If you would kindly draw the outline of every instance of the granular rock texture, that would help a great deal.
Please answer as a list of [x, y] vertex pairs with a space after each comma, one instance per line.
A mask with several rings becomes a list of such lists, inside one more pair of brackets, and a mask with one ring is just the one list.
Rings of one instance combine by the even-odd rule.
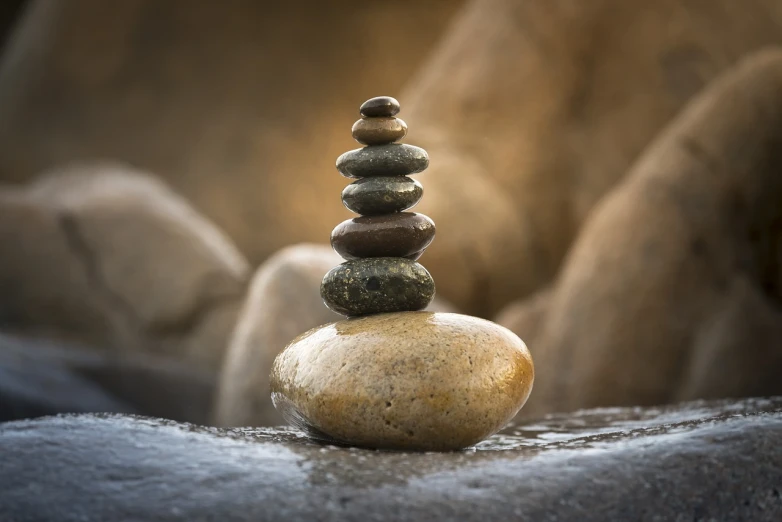
[[312, 330], [294, 340], [276, 360], [272, 372], [271, 388], [274, 402], [289, 422], [305, 430], [313, 436], [366, 447], [426, 450], [454, 450], [475, 444], [502, 428], [524, 404], [532, 390], [534, 373], [531, 356], [523, 342], [508, 330], [488, 321], [463, 315], [422, 312], [402, 312], [341, 321]]

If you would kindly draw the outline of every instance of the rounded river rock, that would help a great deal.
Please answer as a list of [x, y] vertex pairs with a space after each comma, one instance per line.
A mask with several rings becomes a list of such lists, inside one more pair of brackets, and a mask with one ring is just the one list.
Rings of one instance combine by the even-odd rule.
[[429, 164], [428, 154], [422, 148], [406, 144], [390, 143], [392, 144], [368, 146], [346, 152], [339, 156], [336, 163], [337, 170], [345, 177], [356, 178], [374, 176], [389, 176], [414, 174], [425, 170]]
[[375, 257], [405, 257], [421, 252], [430, 245], [435, 236], [435, 224], [430, 218], [422, 214], [406, 212], [375, 216], [367, 216], [349, 219], [336, 226], [331, 233], [331, 244], [335, 251], [345, 259], [351, 259]]
[[308, 432], [311, 436], [351, 445], [385, 449], [431, 450], [455, 450], [475, 444], [495, 433], [514, 417], [527, 400], [533, 386], [534, 370], [531, 355], [524, 343], [509, 330], [486, 320], [458, 314], [422, 312], [407, 312], [344, 320], [313, 329], [292, 341], [276, 359], [272, 369], [271, 386], [273, 402], [288, 422]]
[[360, 114], [365, 117], [391, 117], [399, 113], [401, 108], [400, 104], [395, 98], [388, 96], [380, 96], [369, 99], [360, 106]]
[[327, 306], [337, 313], [349, 316], [355, 316], [390, 312], [422, 310], [431, 302], [435, 293], [434, 280], [426, 269], [416, 261], [394, 257], [379, 257], [348, 261], [332, 269], [324, 276], [321, 286], [321, 296]]
[[376, 215], [387, 214], [406, 210], [416, 205], [423, 196], [423, 187], [417, 180], [404, 176], [372, 177], [359, 179], [346, 187], [341, 194], [343, 203], [350, 211], [363, 215]]
[[402, 119], [391, 117], [389, 118], [362, 118], [355, 122], [352, 128], [352, 135], [354, 139], [360, 143], [367, 145], [377, 145], [391, 143], [399, 140], [405, 137], [408, 129], [406, 124]]

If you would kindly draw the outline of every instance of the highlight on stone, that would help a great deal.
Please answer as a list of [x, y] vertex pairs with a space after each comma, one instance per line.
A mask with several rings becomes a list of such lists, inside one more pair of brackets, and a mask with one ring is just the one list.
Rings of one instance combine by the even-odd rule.
[[406, 135], [408, 125], [394, 116], [400, 112], [399, 102], [392, 97], [380, 97], [365, 101], [360, 110], [362, 117], [353, 127], [353, 138], [367, 146], [343, 154], [337, 161], [337, 170], [346, 177], [359, 178], [342, 192], [342, 201], [348, 209], [362, 215], [339, 224], [330, 235], [332, 248], [347, 261], [328, 271], [321, 284], [321, 297], [328, 308], [349, 318], [310, 330], [292, 341], [274, 360], [270, 381], [273, 404], [288, 422], [317, 439], [368, 448], [449, 451], [472, 446], [499, 431], [525, 404], [534, 383], [534, 365], [526, 344], [508, 329], [486, 320], [461, 314], [423, 312], [435, 295], [434, 279], [418, 261], [435, 237], [435, 222], [422, 214], [408, 212], [423, 196], [422, 184], [406, 176], [424, 171], [429, 162], [426, 150], [397, 142]]

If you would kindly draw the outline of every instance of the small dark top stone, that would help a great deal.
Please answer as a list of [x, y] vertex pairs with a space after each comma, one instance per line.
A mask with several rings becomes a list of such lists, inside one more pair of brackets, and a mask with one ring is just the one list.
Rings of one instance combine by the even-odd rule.
[[345, 177], [356, 178], [374, 176], [389, 176], [414, 174], [425, 170], [429, 164], [428, 155], [424, 149], [406, 144], [391, 143], [393, 144], [369, 146], [345, 152], [337, 159], [336, 166], [339, 172]]
[[390, 117], [398, 114], [401, 108], [399, 103], [395, 98], [387, 96], [381, 96], [369, 99], [362, 104], [360, 108], [360, 115], [367, 117]]
[[412, 255], [422, 251], [431, 243], [435, 235], [435, 224], [431, 219], [422, 214], [403, 212], [378, 216], [368, 216], [350, 219], [339, 224], [331, 233], [331, 244], [335, 251], [346, 259], [377, 257], [403, 257]]
[[380, 215], [403, 211], [415, 206], [420, 200], [423, 194], [423, 187], [419, 182], [408, 177], [402, 176], [365, 177], [352, 183], [345, 188], [342, 193], [343, 204], [350, 210], [360, 215]]
[[328, 307], [339, 314], [354, 316], [382, 313], [422, 310], [427, 307], [435, 295], [435, 284], [431, 276], [423, 266], [413, 261], [401, 258], [382, 257], [350, 260], [334, 268], [325, 275], [321, 287], [321, 296]]

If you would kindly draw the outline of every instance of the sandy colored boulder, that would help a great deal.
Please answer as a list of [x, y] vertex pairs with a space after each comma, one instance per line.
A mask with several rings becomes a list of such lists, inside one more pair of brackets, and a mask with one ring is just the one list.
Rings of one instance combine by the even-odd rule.
[[462, 2], [454, 0], [333, 2], [233, 0], [229, 2], [178, 0], [130, 0], [111, 5], [102, 0], [30, 0], [23, 19], [10, 41], [0, 69], [0, 166], [4, 180], [23, 181], [54, 165], [98, 157], [124, 161], [158, 174], [235, 240], [242, 252], [256, 265], [284, 246], [303, 241], [322, 241], [336, 223], [350, 216], [337, 197], [345, 181], [334, 170], [334, 159], [356, 145], [349, 132], [362, 101], [379, 93], [396, 95], [422, 61]]
[[428, 450], [454, 450], [472, 445], [495, 433], [505, 425], [525, 403], [532, 388], [534, 377], [532, 359], [524, 343], [508, 330], [488, 321], [465, 315], [422, 312], [399, 312], [340, 321], [311, 330], [291, 342], [275, 361], [272, 371], [271, 388], [275, 405], [289, 422], [317, 437], [365, 447]]
[[426, 265], [438, 283], [438, 292], [466, 312], [492, 317], [507, 302], [528, 295], [546, 285], [555, 275], [564, 256], [594, 204], [621, 179], [650, 141], [703, 86], [746, 54], [770, 44], [782, 44], [782, 4], [774, 0], [687, 2], [679, 0], [524, 1], [514, 0], [473, 0], [462, 10], [433, 53], [399, 97], [410, 132], [406, 140], [428, 150], [431, 168], [419, 178], [427, 191], [417, 210], [430, 216], [438, 225], [438, 237], [427, 255]]
[[543, 309], [535, 312], [541, 324], [530, 346], [536, 362], [538, 385], [525, 414], [598, 406], [656, 404], [691, 398], [773, 395], [782, 393], [782, 331], [779, 224], [782, 220], [782, 80], [782, 50], [768, 50], [749, 57], [713, 83], [686, 108], [646, 151], [624, 182], [602, 200], [585, 225]]
[[269, 395], [269, 374], [274, 358], [293, 338], [310, 329], [343, 318], [324, 305], [320, 295], [320, 284], [325, 274], [343, 260], [327, 245], [304, 244], [285, 248], [268, 259], [255, 274], [239, 320], [233, 333], [222, 371], [215, 410], [215, 420], [218, 425], [235, 426], [283, 425], [283, 420], [273, 407]]
[[0, 263], [0, 281], [7, 290], [2, 296], [2, 312], [7, 329], [15, 333], [75, 341], [94, 347], [118, 351], [147, 353], [168, 357], [214, 374], [222, 361], [227, 341], [243, 300], [248, 273], [247, 263], [228, 239], [218, 229], [160, 181], [151, 176], [123, 166], [111, 164], [93, 164], [52, 171], [28, 187], [6, 191], [0, 199], [2, 259]]
[[[274, 358], [292, 340], [312, 328], [345, 318], [327, 309], [321, 298], [320, 289], [322, 278], [332, 268], [344, 261], [329, 246], [320, 244], [299, 244], [281, 250], [271, 257], [256, 271], [236, 327], [233, 332], [221, 374], [215, 409], [214, 423], [224, 426], [268, 426], [284, 424], [284, 420], [275, 409], [270, 399], [269, 376]], [[454, 308], [436, 297], [427, 310], [442, 312], [454, 312]]]

